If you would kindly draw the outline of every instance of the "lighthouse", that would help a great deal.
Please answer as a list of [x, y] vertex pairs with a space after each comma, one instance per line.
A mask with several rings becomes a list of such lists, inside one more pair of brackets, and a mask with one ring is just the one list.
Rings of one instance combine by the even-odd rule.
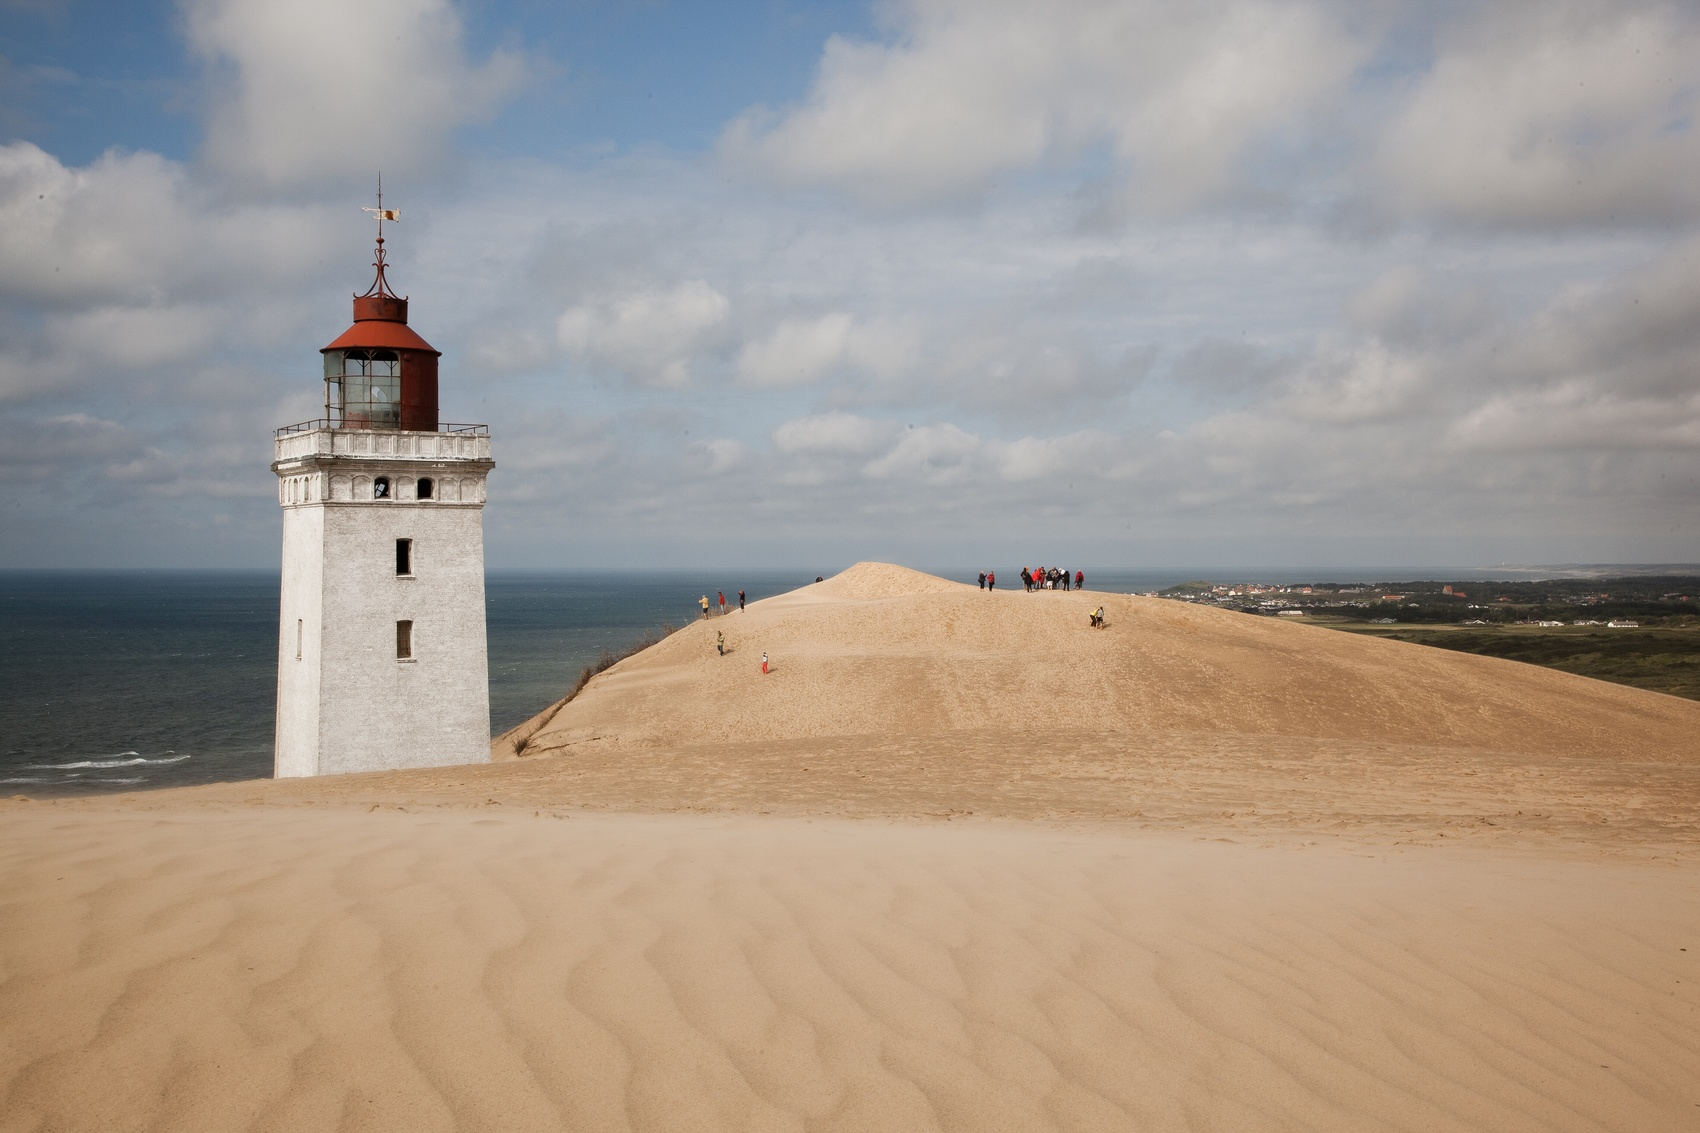
[[353, 325], [323, 349], [324, 417], [276, 430], [274, 463], [283, 515], [282, 570], [274, 772], [276, 778], [488, 762], [489, 724], [482, 521], [487, 476], [493, 467], [488, 427], [438, 421], [438, 352], [408, 325], [408, 299], [394, 295], [386, 278], [383, 223], [400, 215], [383, 207], [380, 191], [374, 282], [353, 300]]

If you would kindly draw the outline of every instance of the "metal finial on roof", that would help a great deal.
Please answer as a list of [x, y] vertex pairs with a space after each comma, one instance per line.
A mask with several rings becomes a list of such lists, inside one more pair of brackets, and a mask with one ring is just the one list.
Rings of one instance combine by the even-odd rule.
[[374, 215], [377, 221], [377, 234], [374, 264], [376, 271], [374, 282], [365, 294], [357, 297], [361, 298], [380, 296], [399, 298], [389, 290], [385, 273], [387, 265], [384, 245], [383, 224], [385, 220], [399, 222], [400, 214], [398, 209], [384, 209], [382, 202], [382, 181], [380, 172], [378, 178], [377, 207], [363, 207], [362, 210]]

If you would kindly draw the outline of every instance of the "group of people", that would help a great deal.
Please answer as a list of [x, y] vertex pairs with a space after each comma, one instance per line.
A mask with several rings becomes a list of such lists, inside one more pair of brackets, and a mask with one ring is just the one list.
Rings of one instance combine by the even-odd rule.
[[1069, 570], [1062, 568], [1029, 568], [1023, 567], [1020, 576], [1026, 591], [1059, 589], [1066, 591], [1073, 589], [1084, 589], [1084, 572], [1077, 569], [1071, 577]]
[[[728, 601], [723, 591], [717, 591], [718, 600], [717, 613], [723, 615], [728, 612]], [[703, 619], [711, 616], [711, 603], [705, 593], [699, 599]], [[745, 608], [745, 591], [741, 589], [737, 593], [737, 604], [740, 611]]]
[[[1079, 590], [1084, 588], [1084, 571], [1076, 570], [1071, 577], [1068, 570], [1061, 568], [1031, 568], [1023, 567], [1019, 573], [1025, 589], [1029, 592], [1042, 589]], [[978, 577], [979, 587], [983, 590], [995, 589], [996, 580], [995, 571], [981, 571]]]

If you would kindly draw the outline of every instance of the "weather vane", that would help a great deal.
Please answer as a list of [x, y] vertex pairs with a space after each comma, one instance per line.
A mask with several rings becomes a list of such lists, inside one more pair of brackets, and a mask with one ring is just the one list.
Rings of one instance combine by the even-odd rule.
[[382, 205], [383, 193], [381, 171], [378, 176], [377, 207], [363, 207], [362, 210], [374, 215], [378, 223], [378, 241], [381, 246], [383, 242], [382, 225], [385, 220], [399, 222], [400, 216], [398, 209], [385, 209]]
[[377, 207], [363, 207], [362, 210], [374, 216], [377, 221], [378, 227], [374, 265], [376, 272], [375, 280], [367, 295], [384, 295], [389, 294], [385, 277], [386, 257], [384, 246], [383, 225], [384, 221], [400, 222], [400, 209], [385, 209], [383, 205], [381, 170], [378, 176]]

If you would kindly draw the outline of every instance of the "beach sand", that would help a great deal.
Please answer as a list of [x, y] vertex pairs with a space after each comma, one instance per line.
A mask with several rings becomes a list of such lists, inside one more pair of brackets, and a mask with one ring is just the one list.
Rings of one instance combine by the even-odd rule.
[[[1128, 596], [996, 593], [867, 564], [835, 579], [689, 628], [603, 674], [577, 699], [497, 741], [505, 761], [483, 767], [224, 785], [109, 798], [0, 803], [0, 1129], [1571, 1130], [1700, 1127], [1700, 704], [1505, 662]], [[1091, 632], [1084, 612], [1102, 601], [1112, 626]]]

